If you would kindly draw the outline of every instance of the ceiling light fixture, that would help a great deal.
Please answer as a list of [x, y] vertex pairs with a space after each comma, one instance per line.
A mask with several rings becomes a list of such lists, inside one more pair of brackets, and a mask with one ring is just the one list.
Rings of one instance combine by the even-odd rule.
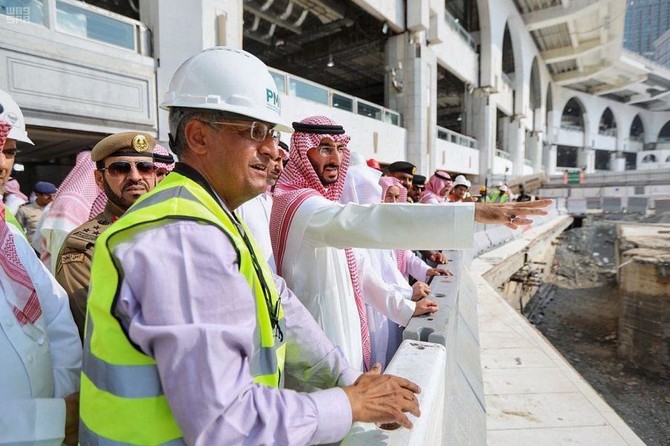
[[334, 67], [335, 64], [334, 63], [332, 54], [330, 54], [329, 57], [328, 61], [326, 65], [326, 66], [330, 68]]

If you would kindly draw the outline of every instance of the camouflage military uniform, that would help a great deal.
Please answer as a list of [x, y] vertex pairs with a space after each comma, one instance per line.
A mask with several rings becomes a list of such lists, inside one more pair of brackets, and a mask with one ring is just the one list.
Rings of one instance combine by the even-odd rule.
[[90, 278], [90, 274], [95, 242], [101, 233], [105, 231], [118, 217], [111, 212], [109, 203], [102, 213], [73, 230], [66, 239], [58, 257], [56, 268], [56, 278], [66, 291], [69, 297], [70, 307], [81, 337], [83, 340], [87, 297]]

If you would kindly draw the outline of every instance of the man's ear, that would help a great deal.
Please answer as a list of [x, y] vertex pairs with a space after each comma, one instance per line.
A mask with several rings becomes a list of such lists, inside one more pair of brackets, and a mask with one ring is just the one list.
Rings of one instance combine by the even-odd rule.
[[192, 119], [185, 125], [184, 130], [185, 138], [189, 151], [190, 151], [197, 155], [201, 155], [207, 152], [207, 142], [208, 138], [211, 138], [211, 134], [209, 126], [205, 123], [196, 119]]
[[94, 172], [94, 178], [97, 185], [100, 189], [100, 190], [104, 191], [104, 178], [103, 180], [104, 171], [101, 171], [96, 169]]

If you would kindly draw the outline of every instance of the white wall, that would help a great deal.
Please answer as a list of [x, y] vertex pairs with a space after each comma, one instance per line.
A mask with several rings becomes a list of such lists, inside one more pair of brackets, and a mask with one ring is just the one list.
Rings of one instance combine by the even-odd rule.
[[623, 150], [617, 146], [617, 137], [598, 134], [596, 134], [594, 140], [594, 148], [599, 149], [614, 151], [615, 150]]
[[440, 31], [438, 37], [442, 43], [429, 45], [437, 57], [438, 63], [467, 84], [476, 86], [478, 82], [479, 59], [478, 55], [455, 30], [446, 24], [442, 18], [442, 26], [438, 28]]
[[446, 169], [450, 172], [456, 172], [466, 174], [479, 175], [479, 151], [477, 150], [461, 146], [452, 142], [446, 141], [441, 139], [437, 139], [436, 146], [435, 162], [436, 168]]
[[584, 132], [560, 128], [558, 128], [558, 136], [554, 143], [561, 145], [571, 146], [578, 147], [584, 147], [585, 142], [584, 139], [585, 135]]

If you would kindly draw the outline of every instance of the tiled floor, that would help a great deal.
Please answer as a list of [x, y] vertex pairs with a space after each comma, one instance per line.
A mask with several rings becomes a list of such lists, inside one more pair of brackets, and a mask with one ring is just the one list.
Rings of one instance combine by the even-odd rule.
[[[512, 445], [516, 446], [605, 445], [645, 445], [619, 416], [614, 412], [545, 339], [540, 333], [502, 299], [481, 277], [477, 282], [478, 292], [478, 308], [481, 355], [487, 411], [487, 444], [493, 446]], [[485, 265], [473, 265], [473, 269], [486, 269]]]

